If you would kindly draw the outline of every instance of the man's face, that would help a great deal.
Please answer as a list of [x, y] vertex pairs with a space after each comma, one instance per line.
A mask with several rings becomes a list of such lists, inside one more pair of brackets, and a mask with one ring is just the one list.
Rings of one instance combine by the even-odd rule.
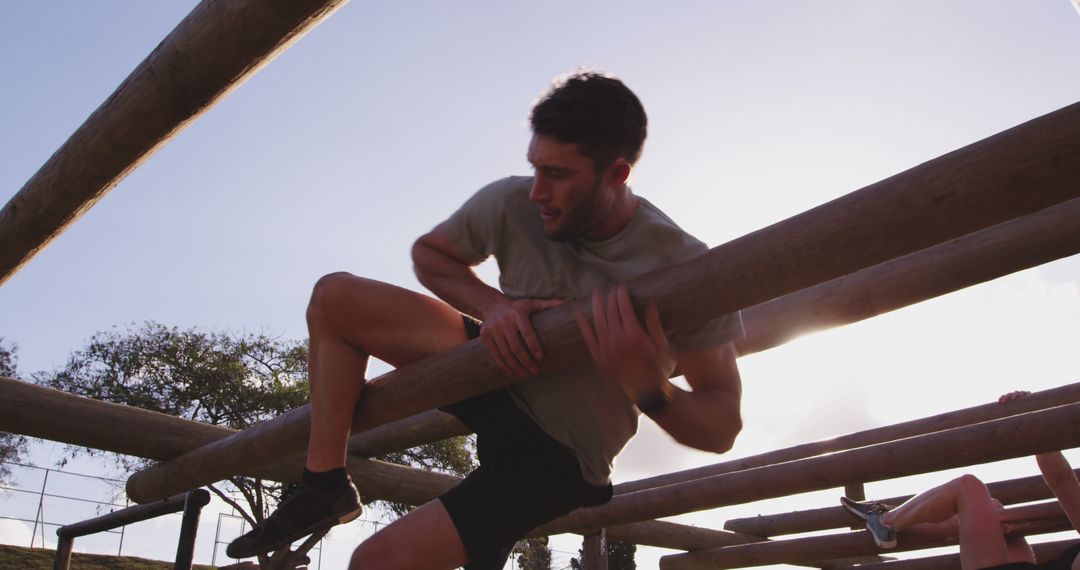
[[576, 143], [565, 143], [544, 135], [534, 135], [529, 146], [527, 158], [534, 168], [534, 182], [528, 198], [538, 205], [544, 236], [553, 241], [566, 241], [581, 237], [588, 237], [588, 233], [599, 225], [612, 209], [614, 194], [607, 189], [603, 175], [595, 171], [594, 160], [580, 153]]

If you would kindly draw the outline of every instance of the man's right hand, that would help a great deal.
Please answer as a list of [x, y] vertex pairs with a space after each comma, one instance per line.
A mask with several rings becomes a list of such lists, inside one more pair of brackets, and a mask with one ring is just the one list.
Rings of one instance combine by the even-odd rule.
[[484, 313], [480, 337], [489, 350], [491, 358], [503, 371], [512, 376], [525, 377], [538, 373], [540, 369], [537, 361], [543, 357], [543, 350], [530, 320], [531, 314], [563, 304], [565, 300], [518, 299], [495, 305]]

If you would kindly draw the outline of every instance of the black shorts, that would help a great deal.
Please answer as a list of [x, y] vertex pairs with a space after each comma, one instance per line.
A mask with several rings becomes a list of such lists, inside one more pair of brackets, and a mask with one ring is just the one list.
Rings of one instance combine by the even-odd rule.
[[[611, 484], [599, 486], [588, 483], [582, 476], [578, 460], [569, 449], [548, 435], [514, 403], [505, 388], [444, 407], [440, 409], [457, 417], [476, 432], [477, 453], [480, 465], [458, 485], [439, 498], [448, 512], [463, 542], [470, 561], [466, 570], [493, 570], [502, 568], [514, 544], [532, 530], [579, 507], [605, 504], [612, 496]], [[471, 339], [479, 336], [479, 323], [465, 316], [466, 331]]]

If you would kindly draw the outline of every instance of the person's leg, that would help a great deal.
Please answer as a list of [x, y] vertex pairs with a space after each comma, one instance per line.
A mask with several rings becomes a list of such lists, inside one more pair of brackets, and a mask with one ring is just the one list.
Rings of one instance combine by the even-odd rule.
[[1010, 562], [1010, 553], [1001, 529], [998, 513], [984, 484], [972, 475], [965, 475], [920, 494], [895, 509], [881, 515], [881, 522], [894, 528], [898, 531], [925, 523], [935, 523], [946, 521], [954, 516], [958, 517], [961, 561], [963, 570], [974, 570]]
[[440, 501], [436, 500], [422, 506], [394, 522], [363, 542], [355, 549], [349, 566], [349, 570], [447, 570], [466, 565], [468, 558], [464, 546], [448, 513]]
[[324, 471], [345, 466], [348, 439], [355, 405], [363, 390], [368, 357], [374, 356], [398, 367], [464, 343], [466, 338], [460, 313], [439, 300], [398, 287], [342, 273], [324, 276], [315, 286], [307, 313], [307, 319], [310, 337], [309, 368], [312, 414], [307, 463], [310, 471]]
[[368, 356], [375, 356], [395, 366], [400, 366], [465, 342], [467, 338], [461, 315], [446, 303], [401, 288], [341, 273], [324, 276], [315, 287], [307, 314], [310, 335], [309, 368], [312, 414], [308, 455], [303, 483], [278, 505], [273, 513], [248, 533], [232, 542], [226, 550], [229, 557], [244, 558], [282, 548], [312, 532], [354, 519], [361, 511], [358, 494], [345, 473], [347, 445], [356, 403], [363, 390]]

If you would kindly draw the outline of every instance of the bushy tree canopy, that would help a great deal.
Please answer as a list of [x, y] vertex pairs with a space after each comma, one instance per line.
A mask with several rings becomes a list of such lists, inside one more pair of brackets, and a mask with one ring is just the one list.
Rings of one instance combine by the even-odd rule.
[[[19, 462], [26, 451], [27, 439], [23, 436], [6, 432], [0, 432], [0, 484], [7, 483], [11, 473], [10, 463]], [[0, 375], [14, 379], [17, 375], [17, 345], [7, 342], [0, 336]]]
[[[154, 322], [96, 333], [59, 370], [34, 375], [39, 383], [61, 390], [97, 399], [134, 406], [211, 424], [241, 430], [307, 403], [307, 342], [277, 339], [264, 334], [222, 332], [170, 327]], [[472, 467], [472, 457], [463, 437], [388, 455], [385, 459], [426, 468], [461, 473]], [[244, 498], [248, 508], [232, 502], [252, 522], [261, 521], [280, 496], [283, 488], [277, 483], [234, 476], [229, 482]], [[143, 468], [147, 461], [116, 456], [117, 463], [127, 471]], [[388, 504], [391, 510], [400, 514], [410, 509], [408, 505]]]

